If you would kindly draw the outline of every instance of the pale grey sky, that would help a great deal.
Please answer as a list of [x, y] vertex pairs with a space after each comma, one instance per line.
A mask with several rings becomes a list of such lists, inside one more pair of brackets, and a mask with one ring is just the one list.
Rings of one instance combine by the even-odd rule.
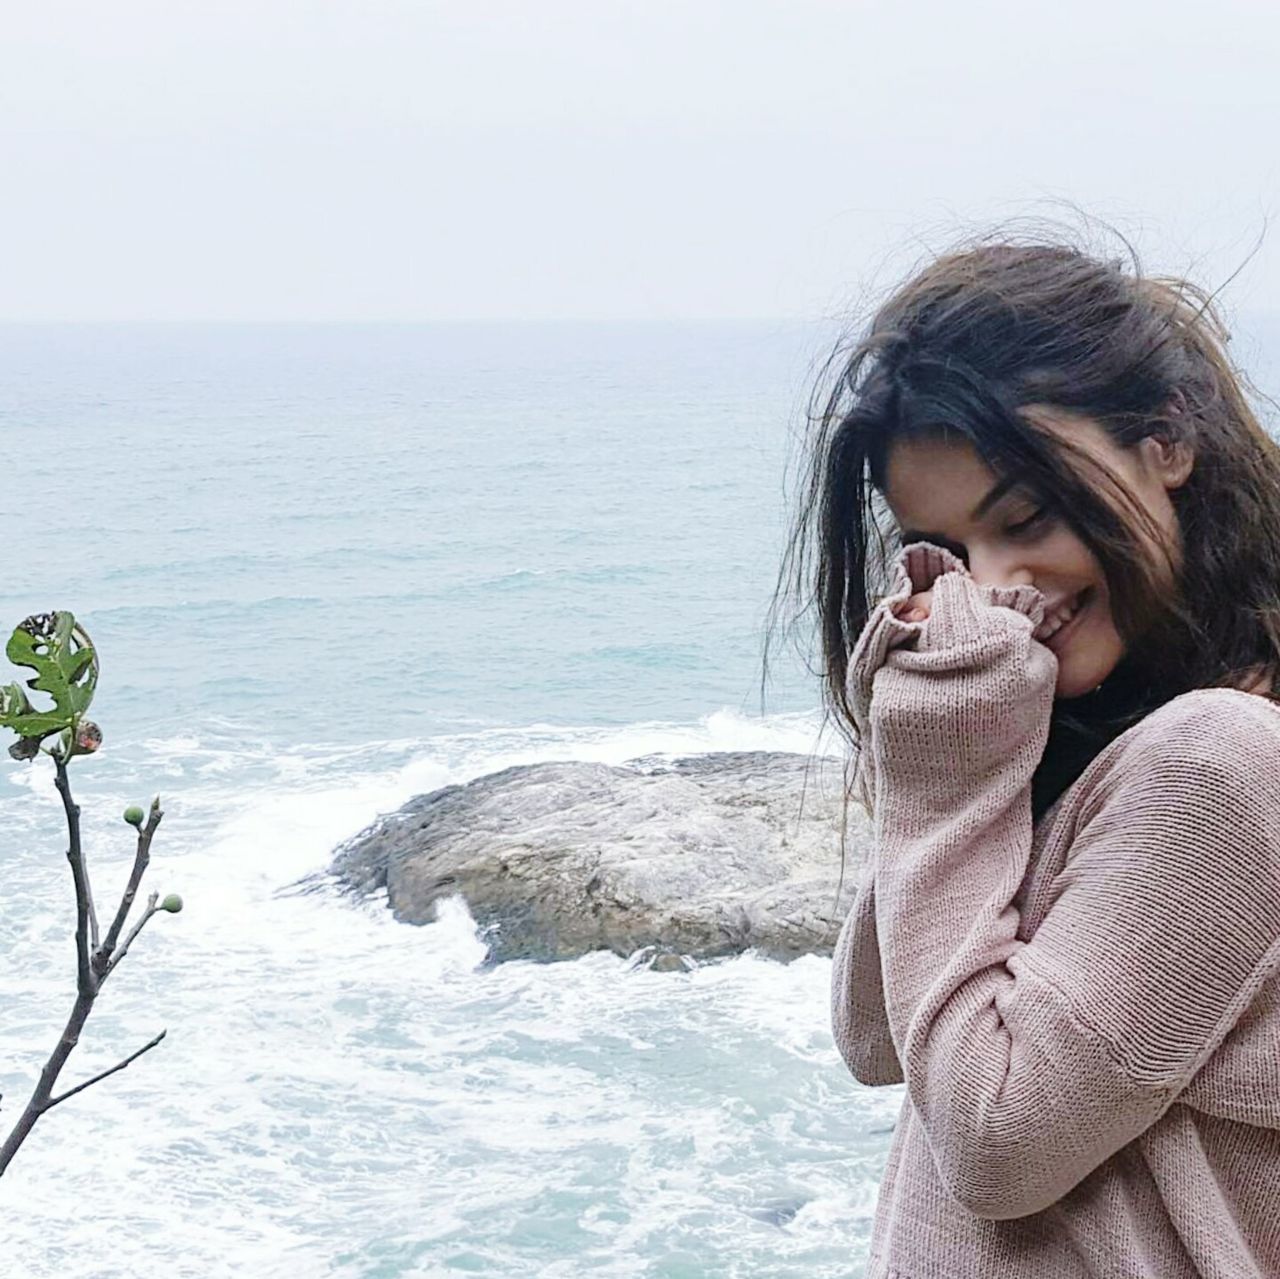
[[[1218, 283], [1245, 256], [1280, 203], [1275, 127], [1280, 120], [1280, 11], [1268, 2], [1035, 3], [784, 0], [182, 0], [10, 0], [0, 30], [0, 319], [414, 319], [572, 317], [819, 316], [841, 308], [860, 287], [888, 280], [918, 238], [937, 244], [960, 222], [1041, 210], [1044, 197], [1070, 198], [1135, 234], [1151, 265]], [[1238, 306], [1271, 309], [1280, 299], [1280, 225], [1227, 296]]]

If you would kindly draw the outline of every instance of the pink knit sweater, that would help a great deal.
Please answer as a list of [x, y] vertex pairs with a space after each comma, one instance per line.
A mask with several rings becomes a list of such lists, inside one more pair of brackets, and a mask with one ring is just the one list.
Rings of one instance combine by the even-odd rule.
[[[1260, 696], [1232, 689], [1198, 689], [1175, 698], [1111, 742], [1033, 827], [1030, 782], [1047, 740], [1058, 658], [1032, 636], [1046, 601], [1037, 589], [979, 586], [955, 556], [927, 543], [913, 543], [899, 556], [897, 586], [873, 611], [851, 657], [849, 694], [865, 744], [856, 778], [877, 834], [834, 954], [832, 1002], [835, 1039], [853, 1075], [865, 1085], [907, 1084], [880, 1190], [866, 1279], [1192, 1279], [1280, 1278], [1280, 709]], [[931, 617], [904, 623], [892, 613], [909, 595], [932, 585]]]

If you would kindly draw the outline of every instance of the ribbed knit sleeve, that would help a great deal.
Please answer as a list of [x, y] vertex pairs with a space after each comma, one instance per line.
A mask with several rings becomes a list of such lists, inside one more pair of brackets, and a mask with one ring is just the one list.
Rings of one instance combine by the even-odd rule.
[[[875, 855], [873, 849], [862, 864], [855, 897], [833, 952], [832, 1011], [834, 1034], [847, 1066], [858, 1081], [869, 1086], [902, 1084], [903, 1076], [886, 1017], [875, 917]], [[913, 594], [927, 589], [942, 571], [966, 572], [963, 562], [948, 551], [928, 543], [913, 543], [902, 551], [895, 566], [893, 586], [871, 612], [849, 659], [847, 692], [861, 744], [855, 769], [854, 792], [866, 811], [873, 812], [875, 781], [870, 719], [872, 679], [890, 649], [915, 642], [924, 624], [901, 621], [895, 614]]]
[[858, 797], [868, 811], [872, 811], [874, 796], [874, 755], [869, 749], [871, 730], [869, 716], [873, 679], [891, 648], [915, 643], [923, 628], [924, 623], [902, 621], [896, 613], [913, 594], [929, 589], [938, 575], [949, 571], [968, 573], [964, 563], [949, 551], [924, 542], [916, 542], [903, 548], [894, 567], [894, 581], [890, 590], [872, 610], [850, 656], [846, 688], [848, 699], [861, 744], [856, 773]]
[[[847, 1066], [858, 1081], [869, 1086], [902, 1084], [903, 1076], [887, 1018], [882, 980], [882, 962], [876, 930], [876, 854], [873, 848], [861, 869], [856, 894], [833, 951], [832, 1016], [834, 1035]], [[847, 693], [861, 745], [855, 771], [854, 792], [868, 813], [874, 814], [876, 775], [870, 712], [874, 678], [892, 649], [914, 646], [923, 633], [925, 623], [903, 621], [896, 614], [912, 595], [930, 589], [942, 573], [969, 574], [966, 565], [953, 553], [925, 541], [904, 546], [894, 567], [892, 587], [871, 612], [849, 659]], [[1034, 613], [1035, 623], [1042, 619], [1042, 612], [1034, 612], [1040, 594], [1025, 588], [977, 588], [985, 603], [1019, 607]]]
[[879, 952], [885, 1019], [910, 1097], [943, 1182], [960, 1203], [979, 1216], [1010, 1219], [1043, 1210], [1159, 1118], [1227, 1033], [1280, 958], [1280, 728], [1263, 717], [1280, 713], [1262, 702], [1244, 709], [1239, 692], [1188, 694], [1155, 712], [1094, 762], [1097, 791], [1083, 810], [1050, 909], [1029, 941], [1019, 935], [1018, 895], [1033, 844], [1030, 781], [1046, 742], [1057, 666], [1053, 652], [1032, 638], [1044, 599], [1030, 587], [997, 592], [951, 570], [934, 581], [931, 614], [911, 641], [885, 650], [879, 668], [858, 673], [873, 691], [867, 709], [875, 781], [874, 944]]

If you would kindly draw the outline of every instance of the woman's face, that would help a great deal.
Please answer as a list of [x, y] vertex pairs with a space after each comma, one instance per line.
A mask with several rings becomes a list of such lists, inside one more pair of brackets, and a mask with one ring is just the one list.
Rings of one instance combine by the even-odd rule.
[[[900, 440], [891, 446], [887, 460], [885, 497], [905, 542], [924, 540], [946, 547], [965, 559], [972, 577], [983, 585], [1033, 585], [1046, 597], [1045, 621], [1036, 633], [1059, 658], [1055, 697], [1072, 698], [1090, 692], [1107, 678], [1126, 650], [1113, 621], [1108, 587], [1099, 561], [1065, 521], [1051, 510], [1041, 513], [1033, 494], [1014, 485], [1006, 488], [965, 439]], [[1023, 412], [1046, 430], [1067, 435], [1107, 466], [1155, 520], [1176, 564], [1180, 563], [1180, 534], [1169, 492], [1184, 482], [1192, 467], [1189, 452], [1151, 436], [1130, 450], [1117, 445], [1095, 420], [1056, 408], [1035, 406]], [[1143, 538], [1158, 564], [1164, 562], [1158, 548]], [[1050, 635], [1053, 619], [1064, 616], [1069, 620]]]

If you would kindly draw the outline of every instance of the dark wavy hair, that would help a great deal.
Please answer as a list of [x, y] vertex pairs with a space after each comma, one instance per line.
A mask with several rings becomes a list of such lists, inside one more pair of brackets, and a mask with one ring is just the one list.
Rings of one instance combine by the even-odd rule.
[[[895, 440], [962, 436], [997, 475], [1015, 475], [1067, 522], [1101, 562], [1126, 655], [1103, 684], [1085, 696], [1055, 702], [1048, 744], [1033, 780], [1033, 812], [1037, 821], [1107, 743], [1171, 697], [1194, 688], [1236, 685], [1252, 667], [1270, 668], [1266, 695], [1280, 701], [1280, 446], [1263, 430], [1248, 397], [1261, 398], [1225, 353], [1229, 336], [1209, 294], [1185, 279], [1144, 276], [1134, 247], [1108, 227], [1125, 252], [1116, 258], [1088, 252], [1060, 230], [1046, 235], [1041, 223], [1032, 235], [991, 231], [938, 256], [884, 301], [861, 330], [841, 340], [823, 367], [809, 405], [803, 489], [766, 624], [764, 675], [767, 680], [769, 643], [789, 605], [788, 632], [813, 613], [822, 653], [824, 709], [857, 753], [860, 748], [845, 684], [850, 652], [874, 605], [890, 588], [889, 571], [902, 543], [883, 502], [886, 457]], [[1139, 530], [1160, 533], [1122, 483], [1069, 436], [1049, 434], [1024, 411], [1035, 404], [1093, 418], [1123, 448], [1154, 434], [1193, 448], [1192, 474], [1169, 494], [1181, 528], [1183, 556], [1170, 591], [1168, 569], [1153, 563]]]

